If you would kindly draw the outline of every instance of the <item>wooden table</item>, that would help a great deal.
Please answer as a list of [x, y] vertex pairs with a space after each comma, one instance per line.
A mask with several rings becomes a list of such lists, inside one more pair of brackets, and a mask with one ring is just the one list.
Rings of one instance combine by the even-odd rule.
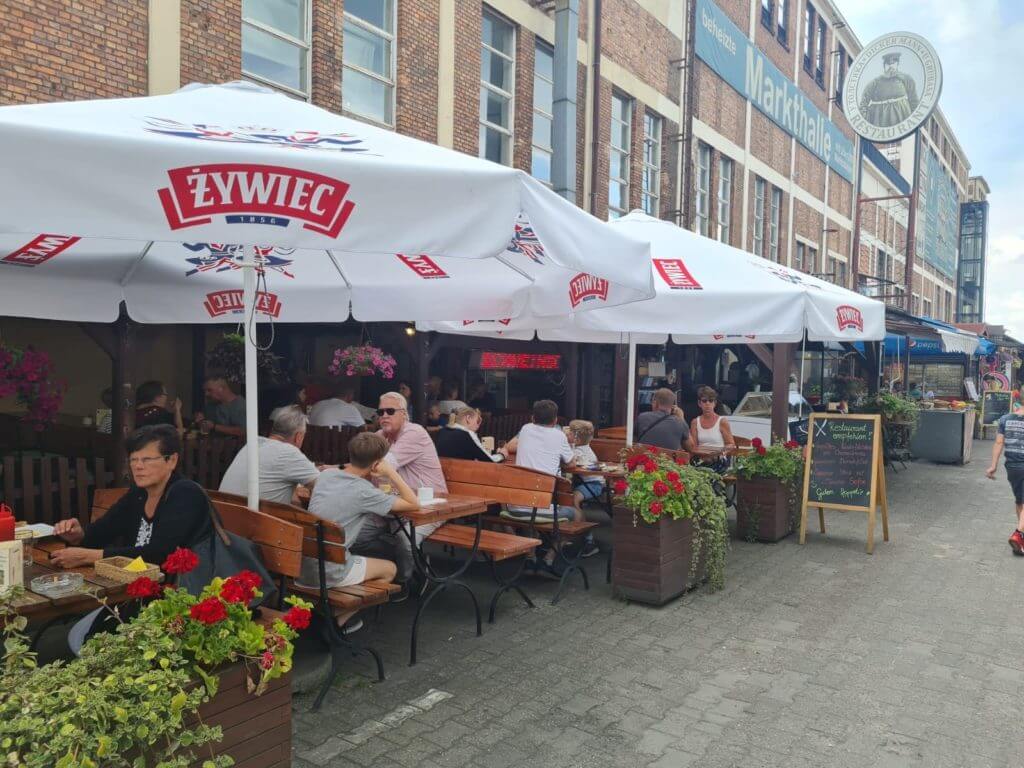
[[422, 526], [475, 516], [485, 513], [491, 501], [483, 498], [455, 495], [446, 495], [444, 503], [425, 506], [418, 510], [410, 512], [396, 513], [396, 516], [414, 526]]

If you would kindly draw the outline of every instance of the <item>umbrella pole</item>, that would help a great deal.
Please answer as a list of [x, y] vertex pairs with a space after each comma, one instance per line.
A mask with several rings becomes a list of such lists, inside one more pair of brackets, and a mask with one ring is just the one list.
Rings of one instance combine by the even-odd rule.
[[244, 370], [246, 414], [247, 498], [248, 508], [259, 510], [259, 457], [258, 434], [258, 380], [255, 312], [256, 290], [256, 259], [254, 246], [245, 246], [246, 251], [242, 266], [243, 277], [244, 331]]
[[628, 334], [628, 365], [626, 425], [626, 446], [633, 446], [635, 402], [636, 347], [631, 334]]

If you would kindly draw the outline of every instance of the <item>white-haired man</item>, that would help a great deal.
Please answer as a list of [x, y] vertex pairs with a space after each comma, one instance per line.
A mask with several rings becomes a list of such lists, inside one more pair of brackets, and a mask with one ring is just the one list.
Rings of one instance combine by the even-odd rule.
[[[301, 448], [306, 433], [307, 417], [299, 406], [289, 406], [276, 409], [269, 438], [259, 437], [260, 498], [269, 501], [284, 503], [296, 503], [301, 495], [308, 496], [320, 474], [316, 466], [302, 453]], [[247, 446], [243, 446], [224, 474], [219, 491], [245, 496], [247, 492]]]

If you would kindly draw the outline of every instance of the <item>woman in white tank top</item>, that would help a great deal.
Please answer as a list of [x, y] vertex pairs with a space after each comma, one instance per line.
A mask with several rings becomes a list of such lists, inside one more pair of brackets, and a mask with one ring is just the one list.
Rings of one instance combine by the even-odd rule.
[[[711, 387], [703, 386], [698, 389], [698, 399], [702, 414], [691, 422], [691, 441], [696, 453], [703, 453], [710, 449], [713, 454], [718, 453], [716, 457], [720, 460], [725, 458], [720, 454], [725, 453], [725, 449], [734, 448], [735, 444], [730, 428], [726, 419], [714, 412], [717, 402], [717, 393]], [[715, 448], [722, 449], [721, 453], [715, 452]]]

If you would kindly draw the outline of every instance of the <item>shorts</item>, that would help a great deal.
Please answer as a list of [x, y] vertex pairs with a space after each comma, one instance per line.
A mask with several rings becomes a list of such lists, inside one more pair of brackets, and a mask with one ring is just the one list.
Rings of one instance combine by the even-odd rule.
[[[552, 508], [537, 510], [536, 523], [548, 523], [552, 522], [555, 516], [560, 520], [568, 520], [570, 521], [575, 519], [576, 511], [574, 507], [559, 505], [554, 512]], [[530, 508], [514, 507], [506, 509], [501, 512], [501, 516], [516, 520], [529, 522], [534, 511]]]
[[[366, 557], [347, 552], [346, 560], [350, 565], [345, 576], [340, 581], [332, 579], [328, 575], [328, 581], [329, 589], [352, 586], [360, 584], [366, 580], [368, 563]], [[296, 585], [302, 587], [309, 589], [318, 589], [318, 579], [314, 579], [314, 583], [307, 584], [300, 579], [296, 580]]]
[[1024, 467], [1011, 467], [1007, 466], [1006, 469], [1008, 480], [1013, 491], [1016, 505], [1024, 504]]
[[599, 500], [603, 495], [605, 491], [605, 482], [601, 479], [587, 479], [576, 486], [575, 490], [581, 493], [585, 501], [590, 500]]

